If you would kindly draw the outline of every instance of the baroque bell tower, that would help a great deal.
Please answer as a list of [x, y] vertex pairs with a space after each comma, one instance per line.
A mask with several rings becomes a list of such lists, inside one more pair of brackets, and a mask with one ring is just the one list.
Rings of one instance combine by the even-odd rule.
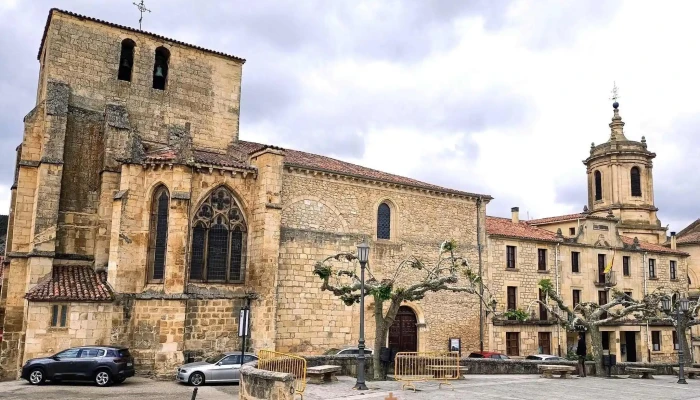
[[588, 188], [588, 210], [591, 215], [605, 217], [611, 214], [619, 220], [618, 229], [620, 234], [632, 237], [637, 237], [641, 240], [653, 243], [663, 243], [666, 238], [666, 228], [662, 227], [657, 215], [658, 209], [654, 205], [652, 161], [657, 155], [648, 150], [646, 141], [643, 136], [640, 142], [627, 139], [623, 131], [624, 123], [619, 113], [619, 104], [617, 100], [617, 87], [613, 91], [613, 105], [614, 115], [610, 124], [611, 132], [608, 141], [597, 146], [592, 143], [589, 157], [582, 162], [587, 166]]

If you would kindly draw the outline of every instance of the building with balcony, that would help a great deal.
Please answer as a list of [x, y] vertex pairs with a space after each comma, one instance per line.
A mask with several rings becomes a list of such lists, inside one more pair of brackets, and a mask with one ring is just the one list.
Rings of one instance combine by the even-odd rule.
[[[623, 133], [623, 124], [616, 101], [609, 140], [601, 145], [591, 147], [590, 157], [585, 160], [588, 178], [588, 203], [581, 213], [524, 221], [520, 220], [518, 207], [512, 208], [512, 218], [486, 217], [488, 275], [485, 280], [503, 306], [502, 310], [519, 309], [527, 311], [532, 317], [523, 322], [504, 319], [489, 320], [491, 350], [500, 351], [513, 356], [524, 356], [537, 353], [564, 355], [577, 344], [576, 332], [567, 332], [534, 301], [543, 298], [537, 283], [544, 278], [550, 279], [561, 297], [571, 306], [583, 302], [608, 303], [613, 287], [637, 299], [661, 287], [688, 295], [690, 252], [676, 243], [675, 234], [666, 246], [665, 230], [657, 218], [653, 198], [652, 160], [656, 155], [648, 150], [644, 138], [639, 142], [628, 140]], [[663, 361], [675, 358], [677, 339], [672, 325], [663, 323], [647, 325], [626, 321], [617, 321], [602, 327], [604, 347], [622, 361]], [[606, 267], [611, 261], [613, 270], [606, 273]], [[690, 236], [690, 227], [683, 234]]]

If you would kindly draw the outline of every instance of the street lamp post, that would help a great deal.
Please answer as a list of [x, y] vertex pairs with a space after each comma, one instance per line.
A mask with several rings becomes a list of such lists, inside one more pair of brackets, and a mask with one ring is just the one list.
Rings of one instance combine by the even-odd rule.
[[[677, 339], [679, 346], [678, 352], [679, 364], [679, 378], [677, 382], [679, 384], [687, 384], [684, 373], [684, 365], [683, 356], [684, 356], [681, 337], [685, 333], [681, 331], [681, 311], [685, 312], [688, 311], [689, 305], [689, 300], [686, 298], [681, 298], [676, 303], [675, 311]], [[671, 297], [664, 297], [662, 300], [662, 309], [669, 314], [671, 314], [673, 307], [673, 303]]]
[[366, 265], [368, 261], [370, 246], [364, 241], [357, 246], [357, 257], [361, 267], [360, 307], [360, 327], [358, 348], [359, 352], [357, 359], [357, 380], [353, 389], [360, 390], [369, 390], [365, 383], [365, 358], [364, 351], [365, 347], [364, 330], [364, 305], [365, 287], [364, 278]]

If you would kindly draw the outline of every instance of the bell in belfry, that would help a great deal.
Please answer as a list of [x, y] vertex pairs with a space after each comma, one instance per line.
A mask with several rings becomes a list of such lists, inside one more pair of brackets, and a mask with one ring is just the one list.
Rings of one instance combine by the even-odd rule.
[[164, 77], [163, 73], [162, 68], [159, 64], [156, 68], [155, 76], [160, 78]]

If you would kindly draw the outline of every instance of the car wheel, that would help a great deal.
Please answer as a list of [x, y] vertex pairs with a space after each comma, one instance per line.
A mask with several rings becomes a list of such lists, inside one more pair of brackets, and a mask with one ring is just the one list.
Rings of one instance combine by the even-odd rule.
[[111, 375], [108, 371], [104, 370], [100, 370], [95, 374], [95, 378], [94, 379], [96, 384], [101, 387], [108, 386], [111, 382]]
[[189, 384], [193, 386], [200, 386], [204, 384], [205, 378], [204, 380], [204, 375], [200, 372], [195, 372], [190, 375], [189, 380]]
[[39, 385], [43, 383], [44, 383], [45, 379], [44, 371], [42, 369], [38, 368], [33, 370], [32, 370], [29, 375], [29, 382], [33, 385]]

